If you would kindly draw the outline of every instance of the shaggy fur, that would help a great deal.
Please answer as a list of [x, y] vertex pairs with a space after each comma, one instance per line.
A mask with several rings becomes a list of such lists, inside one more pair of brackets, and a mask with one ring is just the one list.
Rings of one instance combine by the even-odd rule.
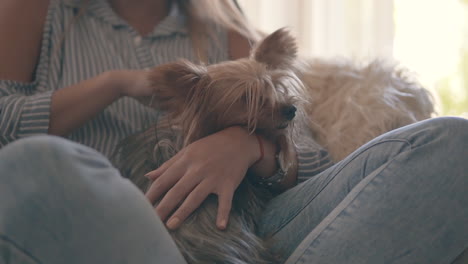
[[303, 62], [303, 66], [299, 75], [307, 89], [309, 103], [306, 108], [309, 124], [315, 140], [329, 151], [330, 155], [334, 161], [339, 161], [368, 141], [386, 132], [425, 119], [430, 118], [434, 111], [432, 99], [428, 91], [415, 81], [406, 69], [400, 68], [387, 61], [377, 60], [361, 65], [345, 59], [323, 60], [316, 59]]
[[[363, 67], [347, 62], [313, 60], [300, 62], [296, 55], [297, 49], [294, 38], [285, 30], [278, 30], [266, 38], [254, 48], [249, 58], [207, 66], [194, 64], [184, 60], [156, 67], [152, 70], [150, 81], [156, 92], [152, 98], [141, 99], [143, 102], [167, 113], [153, 126], [144, 132], [127, 138], [118, 146], [120, 160], [116, 161], [123, 174], [128, 176], [143, 192], [152, 184], [142, 175], [156, 168], [190, 143], [228, 127], [236, 125], [242, 126], [275, 142], [286, 142], [284, 148], [316, 144], [302, 136], [309, 128], [318, 141], [330, 150], [335, 160], [340, 159], [367, 141], [389, 130], [429, 117], [433, 109], [427, 91], [405, 78], [404, 73], [378, 61]], [[217, 206], [216, 197], [210, 197], [177, 230], [170, 232], [188, 263], [221, 263], [225, 264], [274, 263], [287, 256], [278, 257], [279, 252], [270, 252], [266, 239], [259, 238], [256, 234], [258, 216], [271, 195], [269, 191], [254, 185], [249, 181], [256, 175], [248, 175], [241, 184], [235, 194], [229, 223], [226, 230], [220, 231], [215, 227]], [[298, 109], [293, 120], [287, 110], [293, 106]], [[296, 159], [290, 152], [287, 159]]]

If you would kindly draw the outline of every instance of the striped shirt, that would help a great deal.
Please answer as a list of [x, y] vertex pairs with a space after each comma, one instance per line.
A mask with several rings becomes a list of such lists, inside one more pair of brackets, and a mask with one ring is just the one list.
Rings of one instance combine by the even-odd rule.
[[[175, 9], [147, 35], [142, 37], [125, 21], [116, 14], [106, 0], [92, 0], [82, 17], [68, 26], [70, 21], [77, 13], [80, 0], [52, 0], [49, 6], [44, 28], [39, 61], [33, 83], [22, 83], [9, 80], [0, 80], [0, 146], [21, 138], [48, 132], [50, 114], [51, 96], [55, 90], [75, 84], [109, 70], [122, 69], [144, 69], [183, 58], [196, 61], [191, 41], [184, 23], [184, 17]], [[110, 105], [94, 118], [66, 137], [71, 140], [93, 148], [109, 157], [114, 150], [115, 145], [124, 138], [145, 128], [148, 123], [156, 120], [157, 112], [142, 105], [132, 98], [123, 97]], [[327, 153], [318, 147], [313, 149], [298, 149], [299, 157], [299, 180], [301, 181], [318, 173], [331, 165]], [[219, 38], [207, 55], [209, 64], [228, 60], [227, 32], [216, 27], [216, 32]]]

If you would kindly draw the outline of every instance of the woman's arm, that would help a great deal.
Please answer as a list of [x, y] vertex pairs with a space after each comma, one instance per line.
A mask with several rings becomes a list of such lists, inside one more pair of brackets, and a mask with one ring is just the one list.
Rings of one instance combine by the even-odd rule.
[[0, 4], [0, 79], [14, 80], [24, 82], [31, 82], [33, 79], [34, 71], [38, 62], [42, 37], [43, 28], [50, 0], [2, 0]]
[[[26, 84], [34, 81], [34, 72], [39, 61], [43, 31], [50, 0], [5, 0], [0, 2], [0, 79], [9, 80]], [[117, 89], [112, 88], [110, 74], [104, 74], [95, 78], [58, 91], [53, 94], [50, 110], [49, 133], [57, 135], [65, 135], [89, 119], [119, 96]], [[45, 100], [39, 97], [35, 98], [22, 96], [20, 89], [2, 86], [2, 109], [5, 110], [9, 105], [28, 104], [30, 100]], [[2, 119], [15, 120], [3, 112], [13, 112], [11, 111], [2, 111]]]
[[118, 71], [111, 71], [101, 74], [96, 77], [56, 91], [52, 96], [51, 110], [49, 125], [49, 133], [62, 136], [66, 135], [92, 118], [106, 107], [122, 96], [146, 96], [151, 94], [151, 90], [146, 77], [146, 71], [139, 71], [122, 70]]
[[[48, 130], [36, 129], [40, 132], [63, 136], [66, 135], [92, 118], [110, 104], [123, 95], [147, 96], [150, 92], [146, 82], [146, 74], [142, 71], [113, 71], [104, 73], [90, 79], [68, 87], [44, 94], [34, 93], [34, 87], [27, 88], [33, 92], [26, 94], [23, 87], [34, 81], [34, 73], [39, 61], [43, 33], [50, 0], [5, 0], [0, 2], [0, 80], [9, 80], [14, 82], [3, 82], [0, 87], [0, 127], [7, 127], [0, 134], [17, 137], [20, 130], [27, 130], [27, 128], [17, 127], [13, 128], [10, 126], [21, 126], [23, 113], [21, 111], [28, 109], [44, 120], [38, 120], [37, 122], [48, 122]], [[31, 124], [34, 131], [35, 123], [30, 121], [24, 123]], [[39, 111], [48, 112], [42, 115]], [[54, 90], [58, 87], [53, 87], [49, 90]]]
[[[122, 96], [146, 96], [151, 94], [151, 87], [147, 84], [146, 71], [136, 71], [124, 70], [106, 72], [77, 84], [54, 91], [34, 93], [35, 86], [9, 81], [0, 81], [0, 146], [17, 139], [31, 134], [46, 133], [62, 136], [66, 135], [92, 118], [110, 104]], [[26, 94], [25, 91], [33, 91], [33, 94]]]
[[93, 117], [107, 106], [120, 97], [120, 93], [113, 81], [113, 73], [111, 72], [99, 75], [96, 77], [59, 90], [53, 93], [51, 102], [49, 128], [48, 133], [55, 135], [64, 136], [71, 132]]

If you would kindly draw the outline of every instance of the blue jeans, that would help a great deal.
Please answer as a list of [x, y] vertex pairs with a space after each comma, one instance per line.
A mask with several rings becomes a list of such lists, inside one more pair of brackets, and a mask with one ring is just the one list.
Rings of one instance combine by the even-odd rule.
[[[373, 140], [342, 161], [320, 174], [278, 196], [270, 202], [261, 219], [260, 234], [271, 238], [274, 247], [285, 256], [286, 263], [368, 264], [387, 263], [460, 263], [461, 258], [467, 261], [468, 237], [468, 120], [456, 118], [435, 118], [392, 131]], [[17, 141], [0, 150], [0, 263], [185, 263], [166, 230], [143, 195], [117, 172], [103, 156], [91, 149], [56, 137], [40, 136]]]

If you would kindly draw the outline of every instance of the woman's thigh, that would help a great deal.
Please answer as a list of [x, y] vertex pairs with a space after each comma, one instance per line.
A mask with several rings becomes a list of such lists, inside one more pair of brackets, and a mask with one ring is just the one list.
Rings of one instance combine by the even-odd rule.
[[57, 137], [41, 136], [20, 140], [0, 149], [0, 262], [7, 263], [185, 263], [181, 255], [163, 225], [142, 193], [127, 180], [122, 178], [105, 157], [91, 149]]
[[397, 263], [445, 263], [441, 260], [453, 259], [468, 246], [468, 228], [466, 224], [468, 217], [468, 196], [466, 190], [468, 183], [468, 121], [454, 118], [438, 118], [421, 122], [392, 131], [375, 139], [362, 147], [345, 159], [322, 173], [280, 195], [270, 202], [261, 220], [260, 231], [263, 236], [270, 237], [274, 247], [286, 257], [296, 250], [290, 260], [291, 263], [385, 263], [397, 257], [401, 258]]

